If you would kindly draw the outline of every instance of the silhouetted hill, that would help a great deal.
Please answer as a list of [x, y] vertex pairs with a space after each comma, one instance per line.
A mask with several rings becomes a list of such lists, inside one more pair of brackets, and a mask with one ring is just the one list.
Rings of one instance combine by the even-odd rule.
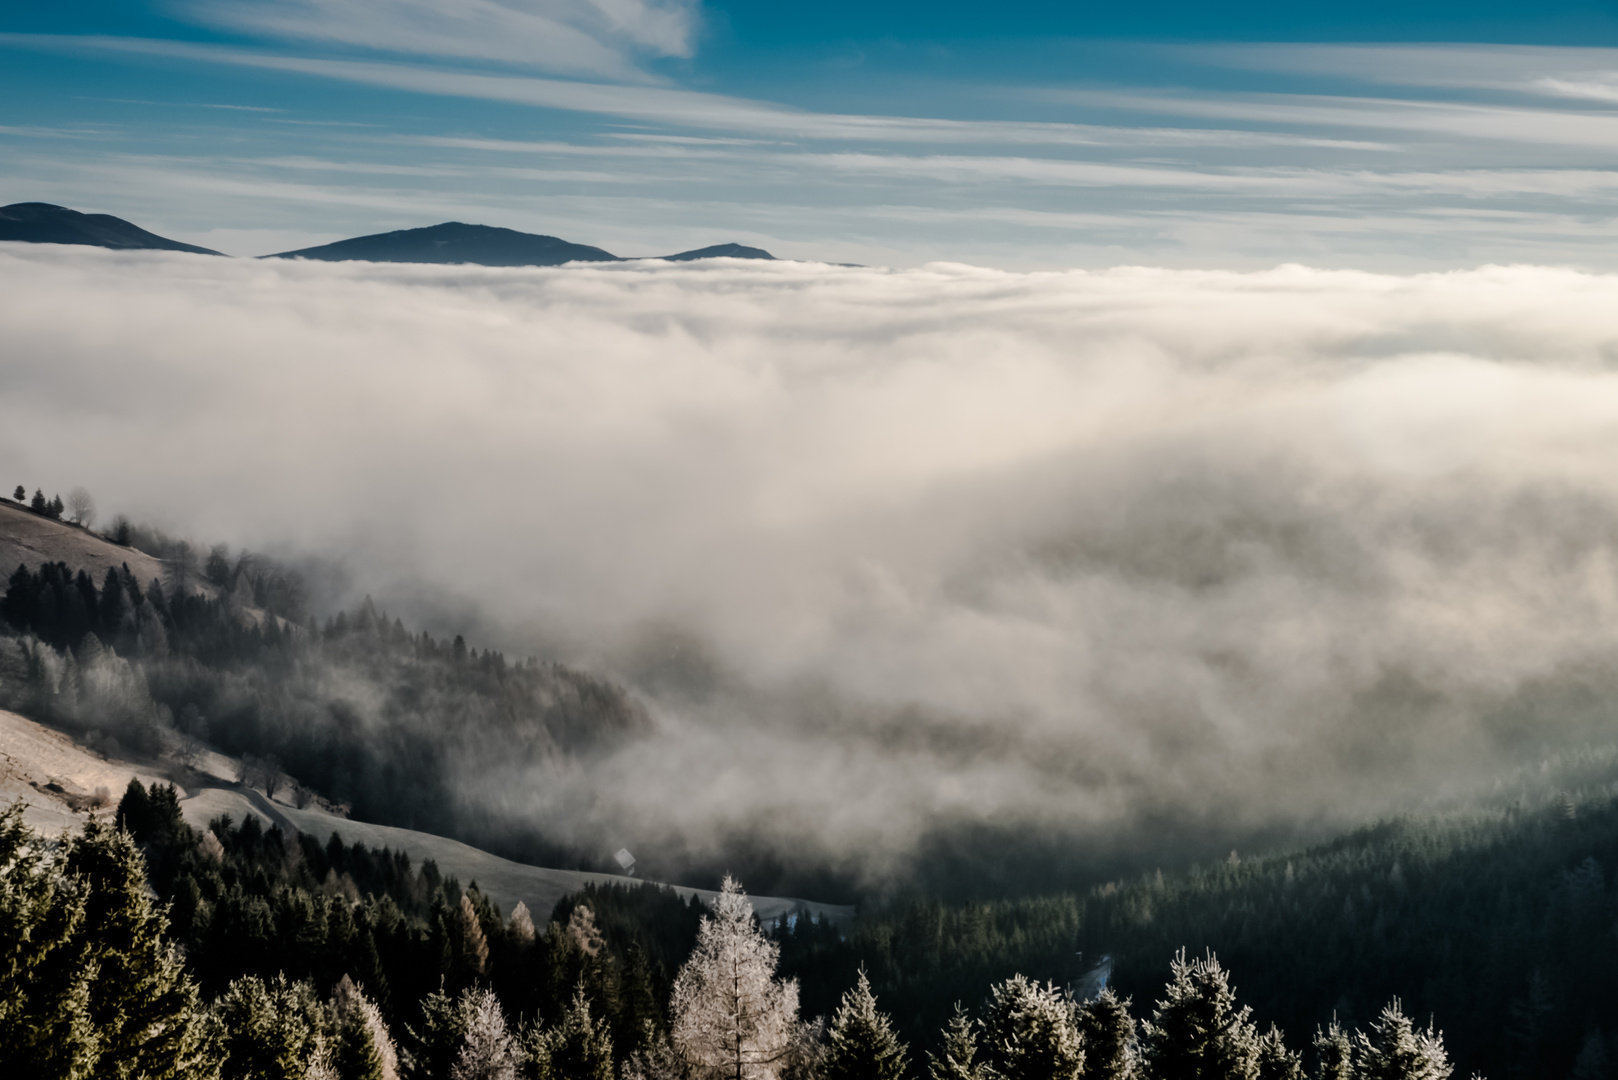
[[217, 251], [168, 239], [149, 232], [125, 220], [107, 214], [86, 214], [63, 207], [44, 203], [17, 203], [0, 208], [0, 241], [96, 246], [112, 249], [139, 249], [177, 251], [220, 256]]
[[767, 260], [774, 261], [774, 256], [762, 249], [733, 243], [725, 243], [662, 257], [666, 261], [692, 261], [701, 259], [722, 257]]
[[331, 261], [358, 261], [451, 264], [467, 263], [489, 266], [553, 266], [572, 261], [619, 261], [619, 257], [596, 247], [568, 242], [557, 237], [525, 233], [498, 227], [449, 222], [433, 226], [358, 237], [310, 248], [274, 254], [265, 258], [298, 258]]

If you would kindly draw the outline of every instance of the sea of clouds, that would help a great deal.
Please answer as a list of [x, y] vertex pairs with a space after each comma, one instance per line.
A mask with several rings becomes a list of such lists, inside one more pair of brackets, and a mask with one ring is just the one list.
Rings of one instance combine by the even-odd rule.
[[633, 683], [654, 707], [660, 733], [598, 760], [558, 762], [537, 775], [481, 778], [469, 797], [580, 842], [709, 847], [745, 828], [876, 874], [900, 864], [941, 821], [1122, 833], [1143, 821], [1223, 822], [1231, 830], [1356, 821], [1460, 790], [1554, 747], [1611, 739], [1618, 648], [1618, 277], [1525, 266], [1406, 276], [1282, 267], [1259, 274], [1154, 270], [1018, 274], [951, 264], [892, 270], [785, 263], [624, 264], [517, 270], [262, 261], [12, 246], [0, 253], [0, 457], [3, 486], [89, 487], [103, 503], [204, 540], [344, 556], [356, 585], [395, 610], [474, 612], [483, 642], [583, 663]]

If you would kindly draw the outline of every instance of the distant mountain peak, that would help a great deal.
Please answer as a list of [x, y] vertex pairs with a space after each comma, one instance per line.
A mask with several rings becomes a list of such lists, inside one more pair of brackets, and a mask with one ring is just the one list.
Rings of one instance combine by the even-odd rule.
[[746, 246], [732, 242], [692, 250], [661, 257], [662, 261], [691, 261], [709, 258], [736, 258], [774, 261], [775, 257], [764, 249]]
[[358, 261], [501, 266], [553, 266], [575, 261], [598, 262], [620, 261], [619, 257], [596, 247], [570, 242], [554, 236], [526, 233], [506, 228], [458, 222], [446, 222], [437, 225], [362, 236], [313, 247], [269, 255], [264, 258], [296, 258], [329, 261]]
[[0, 241], [92, 246], [118, 250], [161, 250], [213, 255], [223, 254], [213, 250], [172, 240], [144, 230], [125, 220], [106, 214], [87, 214], [57, 205], [39, 202], [23, 202], [0, 207]]

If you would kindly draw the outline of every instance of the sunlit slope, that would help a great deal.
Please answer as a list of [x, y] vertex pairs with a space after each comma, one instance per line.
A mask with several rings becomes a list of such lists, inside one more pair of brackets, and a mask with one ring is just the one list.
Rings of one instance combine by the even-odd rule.
[[0, 575], [9, 576], [20, 564], [36, 570], [45, 563], [64, 562], [74, 569], [87, 571], [99, 580], [108, 569], [126, 564], [142, 587], [163, 577], [164, 567], [160, 560], [136, 549], [111, 543], [89, 530], [41, 516], [7, 499], [0, 498]]
[[[228, 813], [237, 823], [252, 815], [266, 824], [305, 832], [324, 841], [335, 831], [348, 843], [406, 851], [415, 865], [432, 858], [442, 872], [466, 885], [474, 881], [505, 912], [521, 901], [542, 921], [561, 898], [591, 883], [630, 883], [635, 880], [618, 875], [549, 869], [512, 862], [451, 839], [409, 830], [358, 822], [313, 809], [300, 809], [271, 799], [230, 779], [234, 762], [220, 754], [204, 754], [179, 787], [182, 811], [189, 824], [202, 829], [211, 819]], [[17, 714], [0, 710], [0, 800], [26, 799], [30, 824], [49, 832], [80, 827], [89, 815], [109, 816], [114, 804], [93, 808], [97, 788], [106, 788], [115, 802], [132, 776], [147, 784], [166, 781], [164, 766], [105, 757], [66, 736]], [[769, 920], [805, 908], [836, 920], [851, 919], [855, 909], [788, 898], [752, 896], [759, 917]], [[675, 887], [682, 896], [713, 897], [712, 891]]]

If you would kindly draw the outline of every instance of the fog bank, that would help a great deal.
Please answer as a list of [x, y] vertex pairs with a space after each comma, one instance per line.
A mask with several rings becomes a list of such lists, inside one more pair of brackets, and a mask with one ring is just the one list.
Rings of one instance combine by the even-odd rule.
[[1234, 832], [1284, 821], [1347, 822], [1453, 789], [1550, 746], [1610, 737], [1618, 639], [1618, 278], [1526, 266], [1404, 277], [1286, 267], [1254, 275], [1141, 269], [1021, 275], [947, 264], [905, 271], [726, 262], [520, 270], [243, 261], [8, 245], [0, 255], [0, 484], [91, 489], [102, 503], [209, 541], [344, 555], [357, 585], [393, 607], [475, 612], [486, 640], [515, 652], [542, 651], [616, 674], [648, 696], [660, 733], [603, 759], [559, 761], [537, 775], [477, 777], [467, 797], [575, 843], [713, 851], [740, 828], [873, 876], [902, 863], [922, 835], [944, 823], [993, 823], [1103, 833], [1150, 820], [1226, 822]]

